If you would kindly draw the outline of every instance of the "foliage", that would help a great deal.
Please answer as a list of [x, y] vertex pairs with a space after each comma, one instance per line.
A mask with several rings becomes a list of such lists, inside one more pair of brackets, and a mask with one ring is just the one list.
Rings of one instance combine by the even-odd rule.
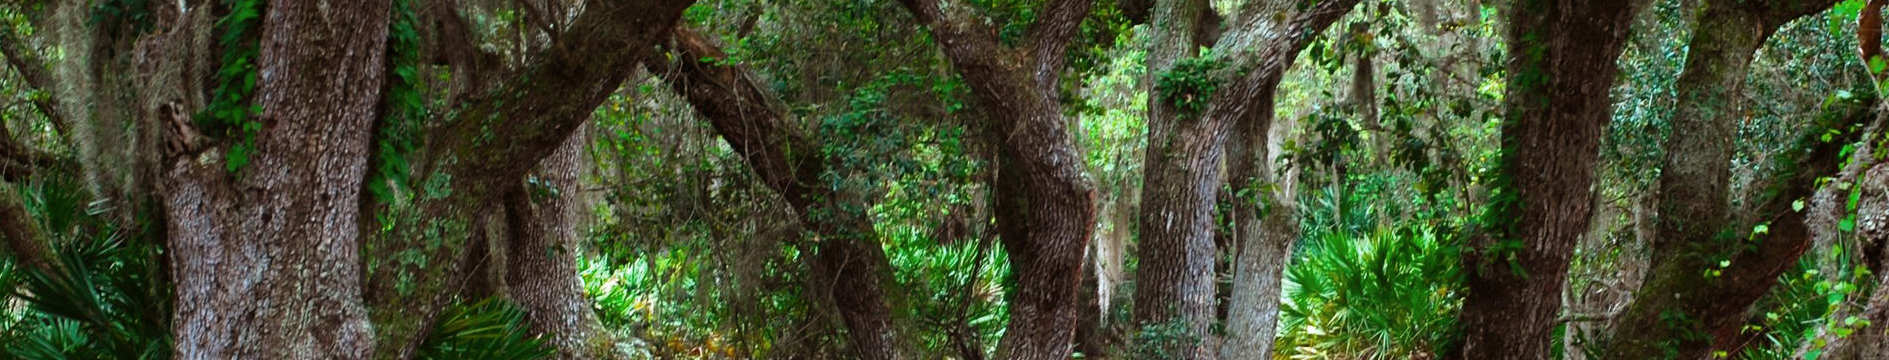
[[366, 182], [369, 191], [382, 203], [394, 203], [412, 190], [408, 180], [411, 170], [408, 157], [420, 147], [426, 111], [421, 88], [423, 80], [419, 71], [421, 39], [416, 27], [420, 21], [413, 0], [396, 0], [392, 7], [392, 20], [389, 32], [388, 56], [390, 65], [384, 118], [379, 124], [375, 154], [375, 170], [369, 173]]
[[1461, 305], [1459, 258], [1448, 238], [1425, 226], [1397, 229], [1383, 228], [1356, 238], [1339, 232], [1325, 232], [1323, 237], [1308, 238], [1304, 252], [1286, 272], [1280, 327], [1282, 334], [1276, 348], [1293, 359], [1350, 358], [1381, 359], [1435, 358], [1454, 343], [1457, 332], [1455, 314]]
[[469, 360], [522, 360], [551, 358], [555, 354], [555, 350], [529, 334], [523, 310], [501, 298], [495, 297], [475, 302], [460, 301], [446, 308], [420, 348], [418, 359], [431, 360], [464, 359]]
[[80, 238], [72, 239], [56, 251], [60, 260], [59, 268], [49, 272], [23, 270], [7, 265], [0, 283], [18, 283], [12, 295], [30, 306], [28, 311], [8, 316], [8, 325], [0, 340], [8, 356], [21, 359], [168, 359], [171, 355], [170, 313], [172, 309], [171, 285], [164, 274], [160, 250], [146, 239], [127, 239], [128, 233], [110, 226], [102, 226]]
[[261, 112], [260, 105], [254, 104], [252, 96], [256, 88], [259, 50], [258, 30], [265, 5], [264, 0], [229, 0], [230, 12], [217, 22], [217, 45], [222, 48], [222, 56], [215, 74], [214, 85], [209, 103], [196, 117], [198, 125], [208, 133], [233, 142], [226, 153], [226, 168], [233, 173], [246, 166], [255, 147], [255, 136], [260, 132], [262, 123], [253, 117]]
[[1160, 95], [1160, 99], [1177, 109], [1183, 118], [1190, 118], [1205, 110], [1219, 86], [1225, 81], [1218, 72], [1225, 67], [1226, 63], [1209, 53], [1198, 56], [1179, 60], [1173, 68], [1161, 74], [1154, 87], [1155, 92]]

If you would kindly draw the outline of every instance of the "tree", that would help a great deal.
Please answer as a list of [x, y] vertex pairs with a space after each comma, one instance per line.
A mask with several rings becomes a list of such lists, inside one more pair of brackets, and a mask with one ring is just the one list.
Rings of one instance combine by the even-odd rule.
[[[1222, 25], [1206, 0], [1156, 1], [1153, 18], [1154, 30], [1148, 68], [1156, 91], [1150, 93], [1150, 126], [1141, 218], [1140, 269], [1136, 275], [1134, 321], [1139, 325], [1181, 324], [1186, 330], [1184, 342], [1192, 346], [1167, 351], [1188, 360], [1213, 357], [1208, 339], [1214, 318], [1214, 277], [1213, 205], [1221, 183], [1223, 158], [1238, 171], [1235, 185], [1249, 196], [1237, 200], [1237, 220], [1244, 226], [1259, 222], [1260, 184], [1272, 182], [1262, 173], [1271, 159], [1259, 151], [1272, 120], [1272, 103], [1277, 85], [1304, 47], [1319, 33], [1352, 8], [1358, 1], [1327, 1], [1308, 6], [1292, 1], [1256, 1], [1243, 4], [1228, 25]], [[1268, 240], [1256, 228], [1240, 232], [1235, 293], [1228, 321], [1230, 338], [1222, 355], [1240, 359], [1268, 357], [1277, 306], [1277, 285], [1294, 236], [1284, 233]], [[1228, 157], [1224, 150], [1239, 125], [1239, 154]], [[1292, 223], [1290, 211], [1279, 211], [1272, 220], [1282, 226]], [[1212, 54], [1199, 54], [1197, 48], [1212, 43]]]
[[1613, 0], [1582, 3], [1529, 0], [1514, 2], [1508, 9], [1508, 85], [1504, 99], [1505, 118], [1501, 130], [1501, 148], [1490, 183], [1491, 195], [1481, 222], [1483, 234], [1475, 238], [1473, 253], [1464, 255], [1468, 292], [1460, 318], [1466, 331], [1461, 350], [1451, 355], [1463, 359], [1548, 359], [1551, 333], [1556, 324], [1569, 258], [1580, 235], [1587, 229], [1592, 203], [1592, 183], [1601, 131], [1610, 120], [1612, 106], [1608, 96], [1617, 72], [1616, 59], [1621, 54], [1634, 14], [1648, 2], [1639, 0]]
[[852, 204], [835, 189], [823, 186], [822, 176], [836, 163], [821, 156], [822, 152], [790, 123], [784, 112], [772, 105], [778, 101], [754, 81], [755, 77], [743, 66], [717, 64], [728, 56], [708, 39], [687, 28], [675, 28], [670, 47], [678, 59], [701, 59], [665, 61], [662, 56], [647, 56], [643, 64], [663, 69], [673, 90], [688, 99], [692, 107], [708, 121], [761, 178], [763, 183], [790, 203], [801, 223], [818, 235], [812, 280], [821, 297], [830, 297], [847, 329], [855, 352], [864, 360], [888, 360], [901, 358], [894, 342], [897, 338], [882, 286], [889, 283], [890, 265], [871, 222], [858, 204]]
[[[1815, 189], [1813, 178], [1834, 169], [1835, 155], [1800, 152], [1777, 160], [1806, 166], [1794, 170], [1812, 178], [1789, 173], [1776, 173], [1753, 195], [1740, 198], [1760, 199], [1751, 216], [1739, 216], [1731, 199], [1734, 130], [1741, 115], [1743, 85], [1755, 52], [1784, 24], [1827, 8], [1837, 1], [1782, 2], [1712, 1], [1700, 12], [1690, 41], [1684, 69], [1677, 80], [1678, 102], [1672, 123], [1675, 136], [1666, 139], [1666, 156], [1659, 182], [1659, 214], [1656, 238], [1652, 243], [1652, 270], [1640, 292], [1659, 296], [1636, 296], [1614, 328], [1612, 341], [1603, 346], [1602, 359], [1642, 358], [1651, 354], [1688, 359], [1703, 358], [1714, 346], [1713, 339], [1732, 339], [1743, 325], [1743, 313], [1793, 264], [1808, 244], [1801, 216], [1790, 216], [1785, 205]], [[1811, 127], [1813, 133], [1825, 126], [1842, 126], [1865, 116], [1853, 106], [1838, 106], [1832, 122]], [[1724, 244], [1752, 236], [1766, 238], [1751, 249]], [[1751, 232], [1752, 225], [1771, 224], [1769, 234]], [[1700, 277], [1706, 271], [1716, 271], [1719, 275]]]
[[[289, 0], [273, 2], [192, 3], [150, 2], [117, 11], [139, 17], [104, 17], [98, 31], [51, 32], [78, 57], [60, 64], [84, 69], [54, 72], [79, 85], [57, 91], [60, 101], [45, 104], [63, 119], [85, 119], [70, 133], [80, 145], [79, 161], [102, 197], [123, 200], [120, 211], [139, 212], [142, 196], [156, 197], [168, 235], [167, 252], [181, 305], [174, 326], [178, 356], [218, 358], [325, 358], [408, 357], [441, 306], [470, 225], [534, 165], [562, 143], [624, 77], [620, 65], [654, 41], [656, 31], [671, 26], [689, 1], [599, 1], [560, 29], [565, 31], [520, 72], [479, 76], [502, 80], [492, 93], [460, 98], [463, 111], [432, 133], [431, 160], [422, 169], [421, 196], [385, 209], [362, 204], [378, 201], [362, 190], [370, 185], [371, 151], [388, 139], [380, 137], [383, 97], [383, 80], [412, 69], [388, 70], [389, 1], [371, 1], [332, 5]], [[22, 55], [10, 40], [4, 49], [22, 73], [37, 71]], [[117, 142], [120, 137], [131, 139], [123, 156], [100, 149], [95, 144]], [[371, 226], [374, 212], [409, 221], [401, 226]], [[80, 26], [56, 17], [43, 22], [50, 26]], [[146, 173], [156, 191], [139, 191]], [[214, 28], [213, 11], [231, 14]], [[493, 132], [500, 119], [513, 131]], [[63, 4], [57, 11], [70, 12], [82, 7]], [[224, 55], [219, 63], [207, 63], [212, 53]], [[221, 42], [205, 42], [214, 31]]]
[[963, 4], [946, 4], [948, 0], [900, 0], [920, 25], [926, 26], [949, 61], [970, 88], [975, 108], [986, 116], [986, 140], [998, 149], [993, 183], [998, 232], [1018, 280], [1009, 323], [996, 355], [1000, 359], [1041, 360], [1068, 358], [1073, 340], [1078, 304], [1068, 300], [1076, 298], [1095, 216], [1093, 192], [1081, 172], [1082, 164], [1067, 131], [1069, 124], [1058, 94], [1067, 49], [1093, 4], [1084, 0], [1054, 0], [1042, 2], [1018, 47], [1006, 46], [986, 22], [961, 9]]

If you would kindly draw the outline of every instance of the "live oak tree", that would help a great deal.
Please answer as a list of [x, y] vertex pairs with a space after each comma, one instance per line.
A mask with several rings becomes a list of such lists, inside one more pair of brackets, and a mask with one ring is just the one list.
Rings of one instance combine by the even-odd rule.
[[[1155, 1], [1147, 80], [1156, 84], [1149, 96], [1149, 137], [1141, 216], [1140, 270], [1136, 274], [1134, 321], [1138, 326], [1166, 326], [1183, 330], [1178, 347], [1163, 352], [1184, 359], [1226, 358], [1253, 359], [1270, 357], [1279, 278], [1296, 236], [1284, 230], [1293, 223], [1291, 211], [1282, 206], [1261, 221], [1258, 208], [1281, 204], [1265, 184], [1272, 183], [1270, 156], [1260, 151], [1273, 115], [1272, 101], [1279, 81], [1312, 38], [1350, 10], [1359, 1], [1251, 1], [1242, 4], [1224, 24], [1205, 0]], [[1215, 285], [1214, 203], [1221, 185], [1223, 161], [1236, 170], [1231, 181], [1243, 198], [1236, 199], [1239, 253], [1235, 258], [1235, 293], [1229, 309], [1228, 340], [1222, 349], [1212, 348], [1210, 325], [1215, 322]], [[1228, 138], [1233, 137], [1237, 154], [1227, 155]], [[1203, 54], [1198, 48], [1210, 45], [1211, 51]], [[1272, 227], [1256, 226], [1263, 221]]]
[[[471, 228], [525, 178], [526, 171], [553, 152], [627, 75], [621, 70], [676, 21], [688, 1], [600, 1], [557, 28], [557, 36], [517, 69], [472, 74], [497, 81], [451, 105], [461, 110], [428, 133], [430, 160], [415, 171], [425, 186], [410, 202], [382, 207], [368, 206], [369, 168], [383, 114], [383, 85], [390, 76], [411, 76], [389, 71], [390, 1], [370, 1], [339, 4], [276, 0], [268, 3], [149, 2], [128, 10], [148, 15], [149, 22], [93, 31], [68, 30], [44, 41], [73, 46], [82, 57], [71, 62], [76, 90], [59, 92], [60, 97], [100, 99], [90, 107], [61, 107], [61, 117], [83, 119], [74, 136], [111, 135], [105, 129], [132, 128], [127, 149], [153, 158], [112, 158], [104, 150], [83, 150], [80, 159], [89, 174], [152, 174], [147, 183], [105, 181], [101, 195], [118, 197], [130, 212], [147, 201], [164, 214], [168, 252], [180, 305], [175, 314], [176, 356], [188, 358], [407, 358], [443, 304]], [[84, 7], [57, 3], [53, 14], [39, 21], [49, 27], [74, 26], [64, 17]], [[414, 222], [383, 231], [363, 209]], [[242, 90], [206, 87], [218, 78], [235, 80]], [[447, 61], [471, 70], [482, 57], [468, 56]], [[220, 12], [233, 14], [224, 27], [210, 26]], [[197, 122], [198, 113], [229, 121]], [[214, 32], [226, 32], [222, 42], [205, 41]], [[223, 76], [205, 69], [236, 68]]]
[[1048, 0], [1036, 7], [1034, 19], [1015, 46], [1000, 40], [991, 25], [961, 4], [946, 0], [900, 0], [919, 25], [925, 26], [951, 65], [968, 86], [975, 110], [985, 115], [986, 141], [997, 149], [992, 183], [998, 232], [1018, 281], [1011, 305], [1010, 318], [995, 359], [1042, 360], [1068, 358], [1072, 348], [1078, 305], [1068, 300], [1076, 297], [1095, 218], [1094, 192], [1082, 173], [1082, 161], [1067, 131], [1072, 119], [1065, 114], [1058, 84], [1064, 72], [1066, 50], [1093, 4], [1084, 0]]
[[[1665, 141], [1666, 157], [1659, 181], [1657, 233], [1651, 244], [1653, 267], [1640, 292], [1658, 296], [1636, 296], [1612, 331], [1612, 341], [1601, 348], [1602, 359], [1646, 358], [1650, 354], [1686, 359], [1706, 357], [1710, 350], [1737, 351], [1733, 342], [1743, 326], [1745, 312], [1805, 250], [1809, 240], [1803, 215], [1788, 206], [1815, 191], [1816, 178], [1834, 173], [1840, 160], [1832, 151], [1851, 141], [1831, 142], [1799, 141], [1787, 155], [1776, 159], [1781, 170], [1752, 187], [1752, 195], [1737, 197], [1754, 201], [1735, 211], [1731, 193], [1734, 131], [1742, 111], [1740, 95], [1755, 53], [1782, 25], [1828, 8], [1837, 1], [1768, 2], [1764, 1], [1711, 1], [1698, 13], [1684, 68], [1677, 81], [1678, 100], [1672, 120], [1674, 135]], [[1806, 141], [1830, 129], [1847, 130], [1871, 117], [1862, 104], [1832, 104], [1801, 137]], [[1763, 224], [1766, 231], [1752, 231]]]
[[811, 283], [819, 285], [820, 296], [830, 297], [847, 329], [854, 352], [864, 360], [900, 359], [897, 336], [882, 286], [889, 284], [889, 263], [872, 224], [859, 204], [852, 204], [836, 189], [825, 186], [821, 177], [834, 167], [837, 160], [823, 158], [817, 146], [789, 122], [788, 114], [774, 106], [779, 103], [744, 66], [716, 64], [728, 56], [710, 40], [686, 28], [676, 28], [668, 44], [675, 57], [648, 55], [643, 64], [663, 71], [673, 90], [687, 98], [696, 112], [700, 113], [749, 165], [768, 187], [780, 195], [793, 207], [800, 222], [818, 236]]
[[1570, 256], [1578, 237], [1586, 230], [1592, 203], [1592, 184], [1601, 130], [1610, 120], [1612, 105], [1608, 95], [1617, 74], [1616, 60], [1623, 48], [1633, 15], [1648, 2], [1639, 0], [1572, 2], [1525, 0], [1512, 3], [1506, 10], [1509, 78], [1503, 106], [1506, 113], [1501, 128], [1501, 148], [1489, 183], [1492, 188], [1485, 214], [1479, 223], [1484, 233], [1472, 241], [1474, 255], [1464, 256], [1468, 290], [1460, 317], [1465, 334], [1459, 350], [1450, 356], [1463, 359], [1547, 359]]

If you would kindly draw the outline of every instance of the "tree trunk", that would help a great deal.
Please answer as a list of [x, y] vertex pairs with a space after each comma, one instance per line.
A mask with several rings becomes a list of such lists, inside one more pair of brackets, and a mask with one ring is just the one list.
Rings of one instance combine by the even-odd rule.
[[1642, 0], [1610, 0], [1576, 3], [1539, 0], [1521, 0], [1509, 6], [1510, 75], [1497, 175], [1493, 180], [1493, 197], [1481, 221], [1485, 233], [1477, 237], [1474, 252], [1465, 255], [1468, 291], [1460, 317], [1465, 335], [1458, 359], [1549, 359], [1551, 335], [1559, 313], [1569, 256], [1590, 221], [1593, 177], [1601, 132], [1612, 116], [1609, 95], [1617, 70], [1615, 62], [1623, 48], [1633, 15], [1647, 2]]
[[[1158, 351], [1176, 359], [1207, 359], [1213, 357], [1211, 325], [1215, 319], [1215, 278], [1214, 201], [1221, 182], [1222, 141], [1232, 130], [1233, 122], [1227, 119], [1184, 118], [1179, 109], [1164, 102], [1162, 94], [1150, 93], [1149, 140], [1145, 158], [1142, 206], [1138, 221], [1140, 233], [1131, 326], [1135, 328], [1157, 326], [1167, 329], [1185, 329], [1185, 333], [1162, 333], [1178, 339], [1133, 339], [1144, 343], [1168, 345]], [[1200, 30], [1211, 25], [1200, 20], [1214, 11], [1206, 0], [1157, 1], [1154, 13], [1152, 43], [1158, 45], [1148, 53], [1149, 82], [1153, 82], [1181, 61], [1197, 56]]]
[[1273, 342], [1276, 334], [1283, 272], [1290, 260], [1293, 248], [1300, 236], [1292, 175], [1279, 176], [1274, 169], [1269, 139], [1274, 115], [1271, 106], [1261, 105], [1246, 118], [1230, 144], [1229, 168], [1232, 174], [1229, 181], [1237, 199], [1235, 203], [1236, 238], [1238, 245], [1234, 260], [1235, 274], [1230, 312], [1227, 319], [1226, 338], [1220, 349], [1219, 359], [1258, 360], [1272, 358]]
[[[176, 338], [176, 357], [184, 359], [366, 359], [375, 347], [362, 296], [358, 207], [373, 123], [380, 100], [379, 88], [355, 85], [382, 83], [389, 2], [372, 0], [330, 4], [296, 0], [271, 1], [263, 20], [255, 102], [262, 110], [251, 163], [235, 176], [225, 171], [220, 149], [170, 154], [161, 191], [170, 236], [168, 248], [178, 296], [173, 327]], [[180, 114], [169, 121], [187, 124]]]
[[981, 113], [988, 115], [985, 138], [998, 149], [994, 167], [997, 172], [992, 182], [1000, 239], [1010, 258], [1017, 283], [1010, 310], [1011, 317], [996, 355], [997, 359], [1040, 360], [1064, 360], [1070, 356], [1079, 304], [1075, 302], [1094, 222], [1094, 193], [1082, 173], [1083, 163], [1068, 132], [1070, 119], [1064, 115], [1057, 93], [1064, 65], [1064, 54], [1092, 4], [1082, 0], [1050, 0], [1042, 3], [1021, 47], [1005, 47], [982, 19], [968, 18], [969, 14], [940, 5], [947, 0], [900, 0], [910, 13], [936, 37], [947, 59], [971, 89], [972, 102]]
[[827, 183], [819, 177], [834, 163], [821, 157], [817, 146], [798, 133], [781, 111], [771, 105], [774, 100], [744, 67], [715, 65], [694, 59], [723, 59], [727, 55], [707, 39], [687, 29], [678, 28], [673, 31], [672, 46], [681, 61], [664, 62], [662, 56], [647, 56], [644, 63], [652, 67], [669, 67], [667, 82], [699, 112], [746, 161], [770, 188], [788, 201], [794, 208], [801, 222], [819, 235], [812, 265], [812, 279], [826, 292], [819, 297], [830, 298], [847, 328], [853, 348], [863, 360], [888, 360], [900, 358], [891, 313], [883, 288], [894, 285], [890, 275], [891, 266], [871, 221], [863, 211], [846, 209], [865, 209], [864, 204], [841, 204], [848, 199], [838, 190], [817, 185]]
[[519, 187], [508, 194], [505, 201], [508, 228], [512, 230], [506, 248], [505, 284], [509, 297], [525, 311], [532, 333], [542, 335], [559, 351], [558, 359], [585, 360], [603, 357], [611, 347], [610, 340], [602, 330], [584, 290], [576, 268], [577, 254], [581, 247], [582, 238], [578, 228], [588, 209], [581, 199], [580, 176], [586, 162], [584, 153], [589, 141], [584, 125], [540, 163], [534, 175], [520, 182]]
[[[1150, 81], [1159, 82], [1171, 75], [1199, 72], [1229, 84], [1210, 89], [1164, 89], [1160, 84], [1150, 96], [1150, 128], [1141, 218], [1140, 266], [1136, 276], [1134, 319], [1137, 326], [1180, 325], [1186, 330], [1176, 344], [1185, 347], [1165, 349], [1167, 355], [1188, 359], [1211, 359], [1219, 349], [1209, 328], [1215, 320], [1213, 214], [1216, 193], [1222, 182], [1221, 164], [1227, 140], [1240, 122], [1270, 122], [1273, 96], [1279, 82], [1313, 34], [1320, 33], [1359, 2], [1354, 0], [1328, 1], [1307, 7], [1296, 1], [1254, 1], [1241, 6], [1235, 25], [1221, 37], [1213, 38], [1219, 26], [1206, 0], [1171, 0], [1157, 2], [1154, 12], [1156, 31], [1149, 57]], [[1284, 262], [1278, 243], [1259, 245], [1250, 254], [1243, 249], [1238, 263], [1247, 276], [1236, 277], [1230, 311], [1244, 329], [1271, 328], [1276, 323], [1278, 270], [1264, 267]], [[1269, 351], [1271, 334], [1240, 333], [1230, 349], [1240, 356], [1256, 356]], [[1260, 139], [1246, 145], [1263, 146], [1267, 124], [1240, 124]], [[1195, 60], [1197, 44], [1213, 42], [1215, 51], [1217, 58]], [[1183, 60], [1198, 64], [1203, 61], [1226, 65], [1218, 69], [1183, 68]], [[1201, 96], [1204, 104], [1185, 108], [1170, 100]], [[1243, 291], [1273, 287], [1274, 301], [1252, 298], [1264, 294]], [[1258, 212], [1237, 214], [1240, 223], [1258, 222]], [[1248, 157], [1257, 149], [1249, 148], [1235, 158], [1249, 162], [1264, 156]], [[1297, 226], [1292, 219], [1268, 219], [1277, 222], [1277, 229]], [[1278, 234], [1284, 238], [1296, 239], [1296, 235]]]
[[[1652, 243], [1652, 270], [1642, 291], [1662, 296], [1636, 296], [1616, 327], [1611, 340], [1603, 345], [1602, 359], [1625, 359], [1657, 354], [1685, 359], [1700, 359], [1713, 350], [1714, 336], [1723, 342], [1738, 333], [1750, 305], [1757, 301], [1802, 251], [1801, 247], [1767, 254], [1772, 258], [1734, 263], [1732, 270], [1716, 262], [1741, 257], [1738, 250], [1727, 251], [1721, 242], [1741, 240], [1722, 238], [1724, 233], [1742, 234], [1753, 225], [1738, 221], [1731, 210], [1730, 186], [1734, 131], [1742, 112], [1741, 93], [1754, 54], [1779, 27], [1795, 19], [1830, 6], [1834, 1], [1803, 1], [1783, 5], [1761, 1], [1718, 0], [1704, 6], [1689, 44], [1685, 67], [1675, 87], [1679, 91], [1673, 123], [1675, 135], [1666, 140], [1666, 157], [1659, 185], [1657, 236]], [[1700, 272], [1720, 268], [1726, 277], [1699, 279]], [[1803, 243], [1802, 238], [1768, 243]]]
[[[1836, 360], [1872, 360], [1889, 359], [1889, 332], [1883, 329], [1889, 326], [1889, 270], [1889, 243], [1889, 165], [1874, 165], [1863, 178], [1859, 191], [1863, 192], [1859, 206], [1856, 211], [1856, 234], [1863, 248], [1855, 250], [1862, 253], [1857, 259], [1863, 261], [1874, 278], [1873, 292], [1861, 309], [1846, 308], [1829, 318], [1835, 320], [1819, 328], [1817, 336], [1804, 342], [1799, 349], [1795, 359], [1812, 359], [1810, 353], [1814, 351], [1820, 353], [1815, 359]], [[1818, 205], [1829, 210], [1840, 209], [1841, 201]], [[1836, 327], [1846, 328], [1852, 332], [1845, 336]], [[1861, 320], [1851, 324], [1847, 319], [1852, 316]], [[1848, 198], [1841, 195], [1832, 199]], [[1823, 231], [1837, 231], [1833, 228]]]
[[26, 211], [23, 203], [14, 185], [0, 181], [0, 240], [5, 242], [6, 248], [4, 249], [14, 262], [28, 268], [50, 273], [57, 261], [49, 243], [41, 235], [37, 224]]

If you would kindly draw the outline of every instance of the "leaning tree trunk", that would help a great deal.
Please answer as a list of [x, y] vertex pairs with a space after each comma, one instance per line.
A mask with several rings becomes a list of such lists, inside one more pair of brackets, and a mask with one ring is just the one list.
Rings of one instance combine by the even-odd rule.
[[[1134, 313], [1136, 326], [1176, 326], [1183, 331], [1176, 348], [1163, 349], [1165, 354], [1185, 359], [1211, 359], [1217, 351], [1210, 327], [1215, 319], [1213, 213], [1227, 141], [1238, 125], [1243, 133], [1257, 138], [1245, 139], [1233, 166], [1240, 169], [1265, 156], [1253, 153], [1264, 144], [1277, 85], [1302, 48], [1360, 1], [1352, 0], [1324, 1], [1308, 7], [1297, 1], [1252, 1], [1243, 5], [1223, 36], [1215, 36], [1221, 26], [1206, 0], [1170, 0], [1156, 2], [1153, 21], [1157, 27], [1149, 57], [1150, 81], [1161, 82], [1172, 76], [1207, 76], [1226, 85], [1197, 89], [1158, 84], [1150, 99], [1148, 155], [1139, 228], [1142, 236]], [[1232, 341], [1223, 349], [1237, 358], [1261, 358], [1269, 351], [1272, 336], [1254, 332], [1276, 324], [1277, 301], [1254, 297], [1278, 293], [1279, 270], [1266, 268], [1284, 263], [1289, 243], [1261, 244], [1254, 227], [1242, 241], [1241, 257], [1236, 259], [1235, 291], [1229, 310]], [[1254, 225], [1260, 220], [1251, 199], [1239, 199], [1238, 221]], [[1214, 43], [1215, 58], [1198, 59], [1197, 46]], [[1290, 218], [1274, 218], [1276, 228], [1294, 227]], [[1255, 178], [1236, 179], [1250, 184]]]
[[582, 238], [578, 227], [586, 211], [579, 179], [585, 163], [584, 153], [589, 141], [585, 128], [581, 127], [540, 164], [533, 175], [519, 181], [519, 186], [505, 197], [505, 203], [509, 236], [505, 249], [504, 280], [508, 297], [524, 309], [532, 334], [544, 336], [559, 351], [558, 359], [583, 360], [602, 358], [612, 347], [592, 309], [592, 302], [586, 296], [575, 264]]
[[[261, 124], [248, 155], [251, 162], [234, 175], [226, 169], [221, 146], [180, 148], [166, 159], [161, 195], [170, 236], [167, 247], [178, 299], [173, 326], [176, 338], [176, 358], [194, 359], [366, 359], [375, 347], [362, 297], [361, 240], [357, 219], [372, 127], [380, 100], [379, 88], [356, 86], [382, 83], [389, 0], [358, 0], [333, 3], [296, 0], [270, 1], [264, 14], [254, 103], [262, 110], [255, 120]], [[191, 122], [178, 108], [167, 119], [173, 138], [183, 139]]]
[[796, 130], [783, 111], [772, 105], [775, 100], [746, 68], [689, 59], [723, 59], [727, 55], [707, 39], [689, 29], [673, 29], [672, 49], [681, 61], [664, 61], [662, 56], [646, 56], [643, 63], [653, 68], [668, 68], [666, 81], [706, 119], [769, 187], [792, 205], [800, 221], [818, 235], [810, 279], [839, 312], [840, 320], [846, 325], [853, 349], [864, 360], [900, 359], [894, 327], [884, 289], [895, 285], [890, 276], [891, 267], [871, 221], [862, 210], [868, 207], [845, 203], [839, 189], [819, 186], [828, 183], [820, 178], [836, 162], [821, 157], [817, 146]]
[[987, 116], [985, 140], [997, 148], [993, 186], [999, 234], [1017, 279], [1016, 290], [1011, 302], [1011, 317], [997, 351], [996, 359], [1061, 360], [1069, 358], [1075, 336], [1079, 284], [1095, 219], [1093, 190], [1082, 174], [1083, 163], [1068, 132], [1071, 119], [1064, 114], [1057, 91], [1064, 69], [1064, 55], [1092, 4], [1084, 0], [1049, 0], [1042, 3], [1021, 47], [1005, 46], [983, 19], [972, 18], [969, 12], [954, 10], [964, 5], [943, 0], [901, 0], [902, 5], [936, 38], [948, 61], [971, 89], [972, 103]]
[[[1675, 86], [1679, 93], [1673, 123], [1675, 135], [1666, 141], [1666, 156], [1659, 184], [1657, 239], [1651, 242], [1653, 264], [1641, 292], [1658, 296], [1636, 296], [1614, 327], [1612, 339], [1602, 345], [1602, 359], [1643, 358], [1652, 354], [1688, 359], [1703, 359], [1716, 341], [1724, 343], [1738, 333], [1746, 311], [1802, 253], [1803, 238], [1765, 240], [1765, 246], [1782, 246], [1783, 251], [1766, 252], [1752, 261], [1735, 261], [1726, 269], [1717, 261], [1743, 258], [1741, 248], [1722, 246], [1723, 241], [1739, 241], [1721, 234], [1743, 234], [1751, 227], [1733, 215], [1730, 192], [1734, 132], [1742, 113], [1742, 88], [1755, 53], [1781, 25], [1831, 6], [1835, 0], [1798, 1], [1786, 4], [1751, 0], [1716, 0], [1705, 4], [1689, 41], [1685, 67]], [[1701, 278], [1700, 273], [1709, 269], [1720, 270], [1725, 276]], [[1776, 224], [1781, 228], [1802, 228], [1801, 219], [1794, 224]]]
[[1271, 359], [1278, 317], [1283, 272], [1290, 260], [1292, 249], [1300, 237], [1292, 174], [1279, 176], [1275, 171], [1268, 141], [1274, 113], [1269, 103], [1247, 115], [1229, 146], [1230, 185], [1238, 198], [1235, 203], [1235, 234], [1238, 247], [1234, 257], [1233, 295], [1227, 321], [1226, 337], [1219, 354], [1221, 359]]
[[1468, 292], [1460, 316], [1465, 334], [1461, 350], [1452, 355], [1462, 359], [1547, 359], [1570, 255], [1590, 220], [1593, 180], [1601, 131], [1611, 118], [1610, 90], [1617, 72], [1615, 62], [1623, 48], [1634, 13], [1644, 5], [1645, 0], [1603, 0], [1580, 3], [1539, 0], [1516, 1], [1507, 11], [1509, 23], [1510, 74], [1497, 175], [1491, 180], [1493, 194], [1473, 251], [1465, 257]]
[[481, 220], [533, 168], [565, 142], [628, 76], [631, 67], [680, 17], [693, 0], [599, 0], [585, 3], [584, 9], [549, 46], [535, 53], [526, 66], [511, 73], [483, 94], [469, 97], [446, 123], [428, 133], [429, 150], [416, 176], [417, 194], [409, 203], [391, 206], [384, 218], [393, 223], [377, 235], [368, 252], [368, 298], [380, 347], [375, 357], [383, 359], [411, 359], [452, 293], [466, 259], [467, 242], [481, 227]]

